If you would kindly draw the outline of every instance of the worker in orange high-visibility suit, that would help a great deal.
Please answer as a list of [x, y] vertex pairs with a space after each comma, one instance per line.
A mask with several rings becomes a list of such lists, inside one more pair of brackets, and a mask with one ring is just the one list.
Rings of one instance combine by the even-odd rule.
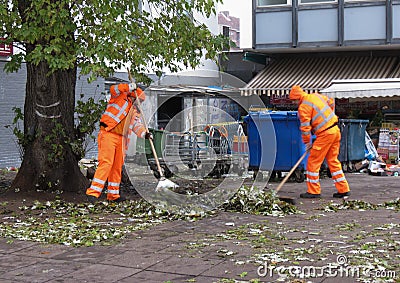
[[135, 83], [125, 84], [112, 85], [110, 89], [111, 97], [103, 114], [100, 120], [100, 130], [98, 136], [98, 167], [93, 178], [91, 185], [86, 191], [87, 198], [91, 203], [95, 203], [100, 196], [107, 180], [108, 181], [107, 200], [114, 202], [120, 202], [126, 200], [119, 192], [122, 170], [125, 154], [129, 140], [129, 136], [133, 131], [139, 138], [152, 138], [151, 134], [147, 132], [140, 119], [140, 113], [134, 103], [135, 99], [145, 100], [145, 93], [139, 88], [137, 88]]
[[[300, 86], [294, 85], [290, 92], [289, 98], [298, 104], [298, 113], [300, 121], [300, 128], [303, 142], [310, 151], [307, 163], [306, 174], [307, 192], [300, 194], [300, 198], [320, 198], [321, 189], [319, 179], [319, 170], [325, 158], [326, 160], [336, 188], [338, 192], [333, 194], [333, 197], [340, 198], [351, 195], [348, 183], [342, 170], [342, 167], [338, 157], [340, 146], [341, 134], [338, 126], [338, 118], [334, 112], [334, 100], [318, 93], [308, 94], [302, 90]], [[316, 137], [315, 141], [311, 144], [311, 137], [314, 133]]]

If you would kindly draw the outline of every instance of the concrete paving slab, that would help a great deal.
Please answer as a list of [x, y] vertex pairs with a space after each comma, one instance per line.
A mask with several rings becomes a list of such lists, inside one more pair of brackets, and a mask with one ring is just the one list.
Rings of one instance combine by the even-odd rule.
[[167, 260], [165, 260], [146, 269], [149, 271], [165, 272], [177, 274], [184, 274], [196, 276], [202, 274], [208, 270], [212, 267], [222, 262], [222, 260], [210, 259], [198, 258], [182, 257], [178, 255], [169, 257]]
[[36, 242], [26, 241], [21, 241], [9, 239], [0, 238], [0, 252], [7, 253], [11, 253], [22, 250], [28, 247], [33, 247], [31, 246], [39, 245], [40, 244]]
[[20, 255], [26, 257], [52, 258], [58, 255], [73, 251], [74, 251], [74, 248], [69, 246], [62, 245], [42, 244], [39, 244], [31, 246], [24, 248], [24, 249], [13, 252], [14, 255]]
[[165, 272], [161, 272], [147, 271], [145, 270], [141, 272], [127, 278], [125, 278], [117, 282], [123, 283], [146, 282], [162, 283], [169, 282], [177, 283], [180, 282], [191, 282], [190, 280], [197, 280], [193, 282], [198, 283], [197, 279], [194, 276], [188, 275], [177, 274]]
[[258, 266], [254, 264], [235, 264], [235, 262], [231, 260], [224, 260], [224, 261], [212, 267], [200, 275], [205, 276], [211, 276], [221, 278], [226, 278], [238, 280], [247, 281], [253, 279], [260, 279], [260, 277], [257, 273]]
[[[140, 238], [145, 238], [151, 240], [164, 240], [168, 238], [175, 237], [179, 236], [183, 234], [182, 232], [176, 230], [172, 230], [166, 229], [158, 230], [158, 227], [152, 227], [154, 228], [150, 228], [150, 230], [146, 231], [142, 231], [144, 232], [140, 234]], [[154, 233], [152, 233], [153, 229], [157, 229], [158, 232], [157, 235], [154, 235]], [[176, 226], [175, 225], [175, 229], [177, 226], [178, 228], [182, 226], [180, 225]]]
[[[181, 226], [185, 227], [185, 221], [181, 220], [176, 220], [178, 221], [174, 221], [162, 223], [156, 226], [158, 231], [168, 230], [169, 231], [177, 231], [179, 226], [180, 228]], [[146, 231], [137, 231], [140, 232], [146, 233]], [[152, 229], [151, 227], [150, 230]]]
[[120, 254], [125, 251], [124, 249], [106, 246], [93, 246], [89, 247], [80, 247], [55, 256], [52, 258], [59, 260], [63, 260], [73, 262], [98, 263], [109, 260], [115, 256]]
[[221, 250], [221, 246], [209, 246], [201, 249], [201, 251], [200, 255], [202, 255], [202, 258], [209, 259], [214, 259], [219, 260], [223, 259], [223, 258], [219, 252]]
[[28, 266], [40, 263], [41, 262], [45, 261], [45, 259], [44, 258], [34, 257], [28, 257], [21, 255], [6, 254], [2, 254], [0, 262], [0, 278], [1, 278], [3, 274], [11, 270], [17, 269]]
[[117, 256], [110, 258], [106, 263], [110, 264], [111, 263], [123, 267], [130, 267], [135, 268], [146, 269], [154, 265], [158, 264], [162, 264], [171, 258], [171, 254], [165, 254], [154, 252], [150, 252], [146, 253], [139, 251], [126, 251]]
[[186, 242], [190, 240], [190, 238], [193, 238], [193, 235], [197, 233], [194, 232], [186, 232], [182, 233], [178, 233], [180, 234], [174, 236], [164, 237], [161, 239], [159, 240], [163, 242], [174, 243]]
[[250, 246], [248, 242], [243, 239], [239, 239], [235, 240], [227, 240], [222, 243], [216, 243], [217, 253], [221, 255], [225, 255], [228, 251], [230, 255], [232, 253], [237, 257], [243, 257], [250, 256], [254, 253], [254, 249]]
[[73, 272], [80, 269], [85, 266], [84, 263], [77, 263], [60, 260], [55, 260], [52, 259], [48, 260], [42, 261], [31, 265], [19, 268], [0, 274], [0, 279], [11, 280], [17, 279], [19, 282], [36, 283], [40, 283], [49, 281]]
[[169, 255], [176, 254], [182, 255], [185, 254], [190, 254], [192, 250], [188, 249], [188, 245], [189, 243], [185, 241], [179, 241], [177, 242], [170, 242], [168, 246], [164, 249], [163, 249], [158, 252], [165, 254], [171, 254]]
[[116, 248], [121, 249], [125, 251], [140, 251], [143, 253], [152, 253], [164, 250], [174, 243], [169, 242], [165, 241], [155, 241], [146, 237], [145, 238], [135, 239], [125, 239], [120, 243], [115, 246]]
[[[107, 264], [92, 264], [54, 280], [55, 281], [66, 283], [88, 282], [105, 283], [117, 282], [121, 282], [125, 279], [141, 271], [141, 269], [129, 268], [114, 265], [110, 262]], [[135, 282], [134, 280], [129, 282]]]

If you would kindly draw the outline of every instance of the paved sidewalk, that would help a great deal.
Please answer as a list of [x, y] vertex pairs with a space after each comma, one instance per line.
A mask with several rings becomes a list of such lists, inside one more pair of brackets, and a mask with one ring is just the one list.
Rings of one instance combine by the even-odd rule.
[[[293, 261], [279, 261], [286, 255], [312, 250], [308, 255], [301, 254], [300, 265], [313, 263], [319, 265], [329, 262], [335, 262], [337, 255], [347, 251], [360, 251], [366, 243], [383, 236], [370, 233], [383, 225], [392, 225], [395, 229], [389, 231], [388, 242], [397, 243], [393, 251], [388, 248], [391, 266], [397, 265], [396, 275], [399, 281], [400, 272], [399, 243], [400, 212], [388, 209], [366, 210], [351, 209], [328, 212], [321, 210], [332, 202], [341, 204], [342, 200], [333, 199], [332, 195], [335, 191], [331, 180], [327, 178], [322, 180], [322, 200], [298, 200], [297, 207], [305, 213], [282, 217], [260, 216], [224, 212], [195, 222], [177, 221], [160, 224], [148, 230], [140, 231], [118, 244], [111, 246], [99, 246], [75, 248], [61, 245], [45, 245], [33, 242], [15, 241], [8, 243], [6, 239], [0, 239], [0, 282], [167, 282], [272, 282], [280, 277], [276, 274], [261, 276], [263, 264], [256, 261], [268, 256], [271, 262], [273, 258], [272, 252], [280, 256], [274, 259], [275, 264], [289, 265], [298, 264]], [[362, 174], [347, 174], [352, 191], [351, 199], [378, 204], [393, 200], [400, 197], [400, 177], [381, 177]], [[286, 183], [280, 194], [296, 197], [307, 189], [305, 183]], [[330, 278], [322, 276], [308, 280], [312, 282], [356, 282], [355, 278]], [[369, 236], [357, 242], [354, 235], [360, 236], [365, 234]], [[271, 188], [276, 187], [279, 183], [270, 183]], [[308, 282], [306, 281], [290, 281], [285, 282]]]

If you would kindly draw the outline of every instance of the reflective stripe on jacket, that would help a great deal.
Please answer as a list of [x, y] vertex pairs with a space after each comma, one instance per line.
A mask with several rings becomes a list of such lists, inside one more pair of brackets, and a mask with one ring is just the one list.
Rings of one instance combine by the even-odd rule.
[[[111, 94], [111, 97], [107, 105], [107, 107], [100, 120], [101, 123], [107, 127], [103, 128], [107, 131], [112, 131], [116, 128], [124, 128], [124, 123], [120, 124], [122, 120], [123, 123], [128, 114], [131, 109], [133, 104], [132, 100], [139, 96], [141, 100], [145, 100], [145, 95], [143, 91], [139, 88], [134, 92], [129, 92], [129, 84], [120, 84], [111, 86], [110, 90]], [[134, 133], [140, 137], [144, 137], [145, 129], [140, 119], [140, 113], [134, 106], [132, 110], [133, 112], [133, 120], [127, 122], [133, 123], [133, 127], [129, 127]], [[118, 134], [121, 131], [117, 130]]]
[[298, 112], [301, 125], [300, 126], [304, 143], [309, 143], [311, 138], [312, 133], [317, 135], [322, 132], [329, 127], [338, 122], [338, 118], [334, 112], [334, 100], [322, 95], [317, 93], [311, 94], [305, 94], [301, 98], [300, 103], [298, 108]]

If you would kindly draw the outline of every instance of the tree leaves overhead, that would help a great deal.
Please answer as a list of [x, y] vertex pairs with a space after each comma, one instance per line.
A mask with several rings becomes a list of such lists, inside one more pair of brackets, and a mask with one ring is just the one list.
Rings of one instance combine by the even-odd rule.
[[[12, 0], [0, 4], [0, 20], [3, 35], [8, 41], [23, 47], [33, 46], [32, 50], [27, 50], [24, 60], [37, 64], [43, 60], [49, 63], [52, 70], [67, 69], [78, 66], [83, 74], [92, 73], [93, 76], [108, 76], [115, 70], [131, 65], [131, 69], [135, 77], [141, 77], [145, 73], [162, 71], [167, 67], [173, 71], [178, 71], [184, 67], [195, 67], [200, 63], [202, 58], [216, 59], [217, 53], [229, 44], [228, 39], [220, 35], [216, 36], [211, 33], [204, 24], [197, 22], [192, 15], [199, 14], [208, 17], [216, 13], [215, 5], [222, 0], [147, 0], [142, 3], [138, 0], [107, 1], [103, 0], [42, 0], [24, 1]], [[8, 67], [8, 71], [15, 70], [19, 67], [21, 59], [19, 54]]]

